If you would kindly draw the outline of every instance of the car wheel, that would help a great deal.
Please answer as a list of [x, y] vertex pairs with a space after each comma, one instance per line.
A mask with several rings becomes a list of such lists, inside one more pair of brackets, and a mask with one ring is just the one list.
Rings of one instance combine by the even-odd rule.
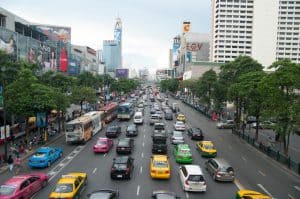
[[51, 161], [48, 161], [47, 166], [48, 167], [52, 166], [51, 165]]
[[42, 188], [46, 187], [48, 183], [47, 179], [46, 181], [45, 179], [42, 184]]

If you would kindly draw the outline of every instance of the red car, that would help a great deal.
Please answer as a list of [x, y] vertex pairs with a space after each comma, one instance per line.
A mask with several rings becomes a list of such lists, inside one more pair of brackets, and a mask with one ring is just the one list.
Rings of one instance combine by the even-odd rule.
[[46, 174], [42, 173], [30, 173], [32, 174], [27, 174], [15, 176], [8, 180], [2, 185], [0, 187], [0, 199], [17, 199], [21, 198], [23, 199], [27, 199], [31, 198], [34, 194], [47, 185], [48, 181], [48, 177]]
[[97, 142], [93, 147], [94, 154], [95, 153], [105, 153], [109, 152], [110, 148], [111, 149], [113, 145], [113, 140], [109, 138], [104, 137], [100, 137], [97, 141]]

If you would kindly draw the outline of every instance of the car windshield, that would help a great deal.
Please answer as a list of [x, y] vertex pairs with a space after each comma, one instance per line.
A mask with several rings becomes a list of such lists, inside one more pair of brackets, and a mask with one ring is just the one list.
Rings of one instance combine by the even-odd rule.
[[107, 141], [103, 140], [98, 140], [97, 143], [97, 145], [106, 145], [107, 143]]
[[69, 183], [68, 184], [62, 183], [64, 184], [57, 184], [55, 187], [53, 192], [60, 193], [68, 193], [73, 191], [73, 185]]
[[184, 154], [190, 154], [190, 150], [188, 149], [181, 149], [180, 148], [179, 153]]
[[46, 156], [47, 153], [45, 152], [37, 152], [33, 155], [36, 157], [42, 157]]
[[129, 146], [129, 142], [126, 140], [120, 140], [118, 144], [118, 146], [125, 147]]
[[192, 130], [194, 134], [198, 134], [202, 131], [198, 128], [193, 128]]
[[166, 161], [153, 161], [153, 162], [154, 167], [158, 167], [161, 168], [169, 166], [168, 165]]
[[234, 172], [233, 168], [231, 167], [229, 167], [225, 166], [227, 167], [222, 167], [221, 166], [220, 171], [225, 172], [229, 172], [227, 173]]
[[99, 199], [104, 198], [102, 199], [108, 198], [106, 199], [111, 198], [111, 193], [103, 192], [98, 192], [96, 193], [92, 193], [94, 194], [90, 195], [89, 199]]
[[8, 185], [4, 185], [0, 186], [0, 196], [7, 196], [12, 194], [16, 190], [16, 186]]
[[126, 170], [127, 166], [126, 164], [115, 163], [113, 166], [113, 168], [117, 169], [118, 170]]
[[184, 123], [182, 122], [176, 122], [176, 125], [184, 125]]
[[174, 133], [173, 131], [173, 136], [176, 137], [182, 137], [182, 133], [180, 132], [175, 131]]
[[205, 180], [204, 179], [202, 175], [191, 175], [188, 177], [188, 181], [200, 182]]
[[117, 129], [117, 127], [113, 126], [109, 127], [108, 127], [107, 131], [111, 132], [115, 132]]
[[158, 124], [160, 125], [155, 125], [155, 130], [164, 130], [164, 125], [162, 125]]
[[212, 145], [204, 145], [204, 148], [207, 149], [214, 149], [216, 148]]
[[128, 126], [127, 131], [135, 131], [136, 129], [136, 127], [134, 126]]

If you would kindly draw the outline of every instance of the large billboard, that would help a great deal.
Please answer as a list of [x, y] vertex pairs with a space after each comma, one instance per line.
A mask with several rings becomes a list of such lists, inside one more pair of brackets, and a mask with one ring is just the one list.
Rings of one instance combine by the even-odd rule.
[[129, 69], [116, 69], [116, 73], [115, 74], [117, 78], [128, 78], [129, 73]]
[[197, 42], [188, 42], [186, 45], [186, 49], [189, 51], [195, 52], [196, 51], [200, 51], [202, 47], [203, 43]]
[[174, 38], [173, 41], [173, 50], [172, 48], [173, 54], [173, 65], [174, 67], [178, 66], [178, 62], [175, 61], [178, 61], [178, 57], [180, 46], [180, 37], [178, 36]]
[[33, 25], [31, 26], [37, 30], [37, 31], [41, 32], [46, 35], [48, 36], [49, 40], [54, 41], [61, 41], [65, 43], [71, 43], [71, 28], [69, 27], [54, 26], [48, 25], [44, 25], [40, 24], [42, 25]]

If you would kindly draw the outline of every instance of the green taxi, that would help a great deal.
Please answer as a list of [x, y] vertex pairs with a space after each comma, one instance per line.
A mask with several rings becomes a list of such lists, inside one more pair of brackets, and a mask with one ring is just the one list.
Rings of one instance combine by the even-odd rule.
[[174, 149], [174, 153], [175, 159], [177, 163], [184, 163], [189, 164], [187, 163], [192, 163], [193, 160], [192, 157], [191, 149], [190, 149], [189, 145], [185, 144], [177, 144], [179, 145], [175, 145]]

